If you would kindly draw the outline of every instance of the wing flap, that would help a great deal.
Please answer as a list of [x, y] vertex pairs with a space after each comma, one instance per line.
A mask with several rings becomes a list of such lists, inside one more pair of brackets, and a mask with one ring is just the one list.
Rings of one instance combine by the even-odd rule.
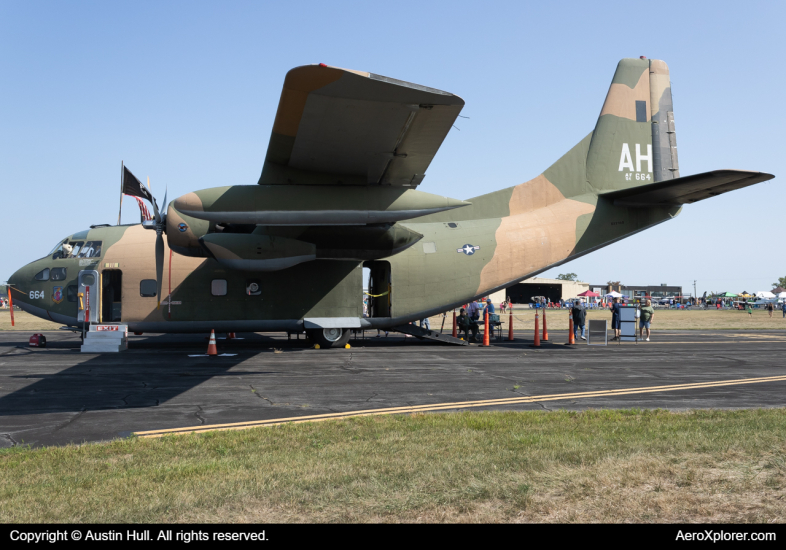
[[710, 172], [698, 174], [602, 194], [601, 196], [612, 201], [615, 206], [640, 207], [669, 207], [692, 203], [768, 180], [774, 177], [770, 174], [759, 172], [736, 170], [718, 170]]

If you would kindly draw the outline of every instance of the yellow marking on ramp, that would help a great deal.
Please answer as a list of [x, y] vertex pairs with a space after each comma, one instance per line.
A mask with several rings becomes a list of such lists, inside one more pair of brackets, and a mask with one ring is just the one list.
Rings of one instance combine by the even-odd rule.
[[786, 381], [786, 375], [732, 380], [620, 389], [605, 390], [524, 397], [445, 403], [426, 405], [363, 410], [264, 420], [157, 430], [134, 432], [136, 436], [146, 438], [158, 438], [162, 436], [213, 431], [239, 430], [265, 426], [274, 426], [287, 423], [315, 422], [356, 417], [425, 412], [454, 409], [532, 403], [547, 401], [648, 393], [709, 388], [770, 382]]
[[762, 334], [728, 334], [727, 337], [737, 337], [750, 339], [755, 340], [762, 340], [773, 339], [770, 341], [781, 341], [786, 340], [786, 335]]

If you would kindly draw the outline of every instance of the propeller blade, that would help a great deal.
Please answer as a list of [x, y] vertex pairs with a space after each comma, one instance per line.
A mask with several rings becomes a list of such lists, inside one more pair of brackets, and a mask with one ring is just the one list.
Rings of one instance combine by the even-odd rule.
[[168, 185], [165, 189], [164, 202], [163, 200], [162, 213], [163, 217], [167, 216], [166, 215], [168, 206], [167, 201]]
[[156, 233], [155, 253], [156, 267], [157, 295], [158, 305], [158, 309], [160, 309], [164, 261], [164, 244], [162, 232], [160, 227], [158, 227]]
[[158, 209], [155, 199], [153, 197], [152, 203], [154, 211], [154, 217], [156, 221], [157, 225], [161, 223], [161, 216]]

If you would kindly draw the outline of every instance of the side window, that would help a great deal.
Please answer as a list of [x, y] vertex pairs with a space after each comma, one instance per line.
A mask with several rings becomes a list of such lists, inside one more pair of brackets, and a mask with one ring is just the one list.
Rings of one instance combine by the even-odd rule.
[[77, 286], [75, 285], [71, 285], [66, 288], [66, 294], [68, 302], [76, 302], [77, 300]]
[[152, 279], [142, 280], [140, 283], [140, 295], [143, 297], [155, 297], [157, 294], [157, 285], [156, 280]]
[[41, 281], [45, 281], [49, 280], [50, 276], [50, 270], [49, 268], [45, 268], [34, 276], [35, 280]]
[[51, 279], [54, 281], [64, 281], [67, 277], [67, 268], [52, 268], [51, 271]]
[[212, 295], [217, 296], [223, 296], [227, 294], [227, 281], [222, 279], [214, 279], [211, 284], [211, 291]]

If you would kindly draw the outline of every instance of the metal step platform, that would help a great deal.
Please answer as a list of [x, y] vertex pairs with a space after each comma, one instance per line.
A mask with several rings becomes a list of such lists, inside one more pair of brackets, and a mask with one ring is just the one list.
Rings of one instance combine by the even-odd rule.
[[399, 332], [413, 336], [422, 339], [426, 339], [445, 343], [455, 345], [467, 346], [469, 343], [462, 339], [453, 337], [449, 334], [441, 334], [438, 332], [426, 329], [413, 324], [405, 324], [389, 328], [386, 330]]

